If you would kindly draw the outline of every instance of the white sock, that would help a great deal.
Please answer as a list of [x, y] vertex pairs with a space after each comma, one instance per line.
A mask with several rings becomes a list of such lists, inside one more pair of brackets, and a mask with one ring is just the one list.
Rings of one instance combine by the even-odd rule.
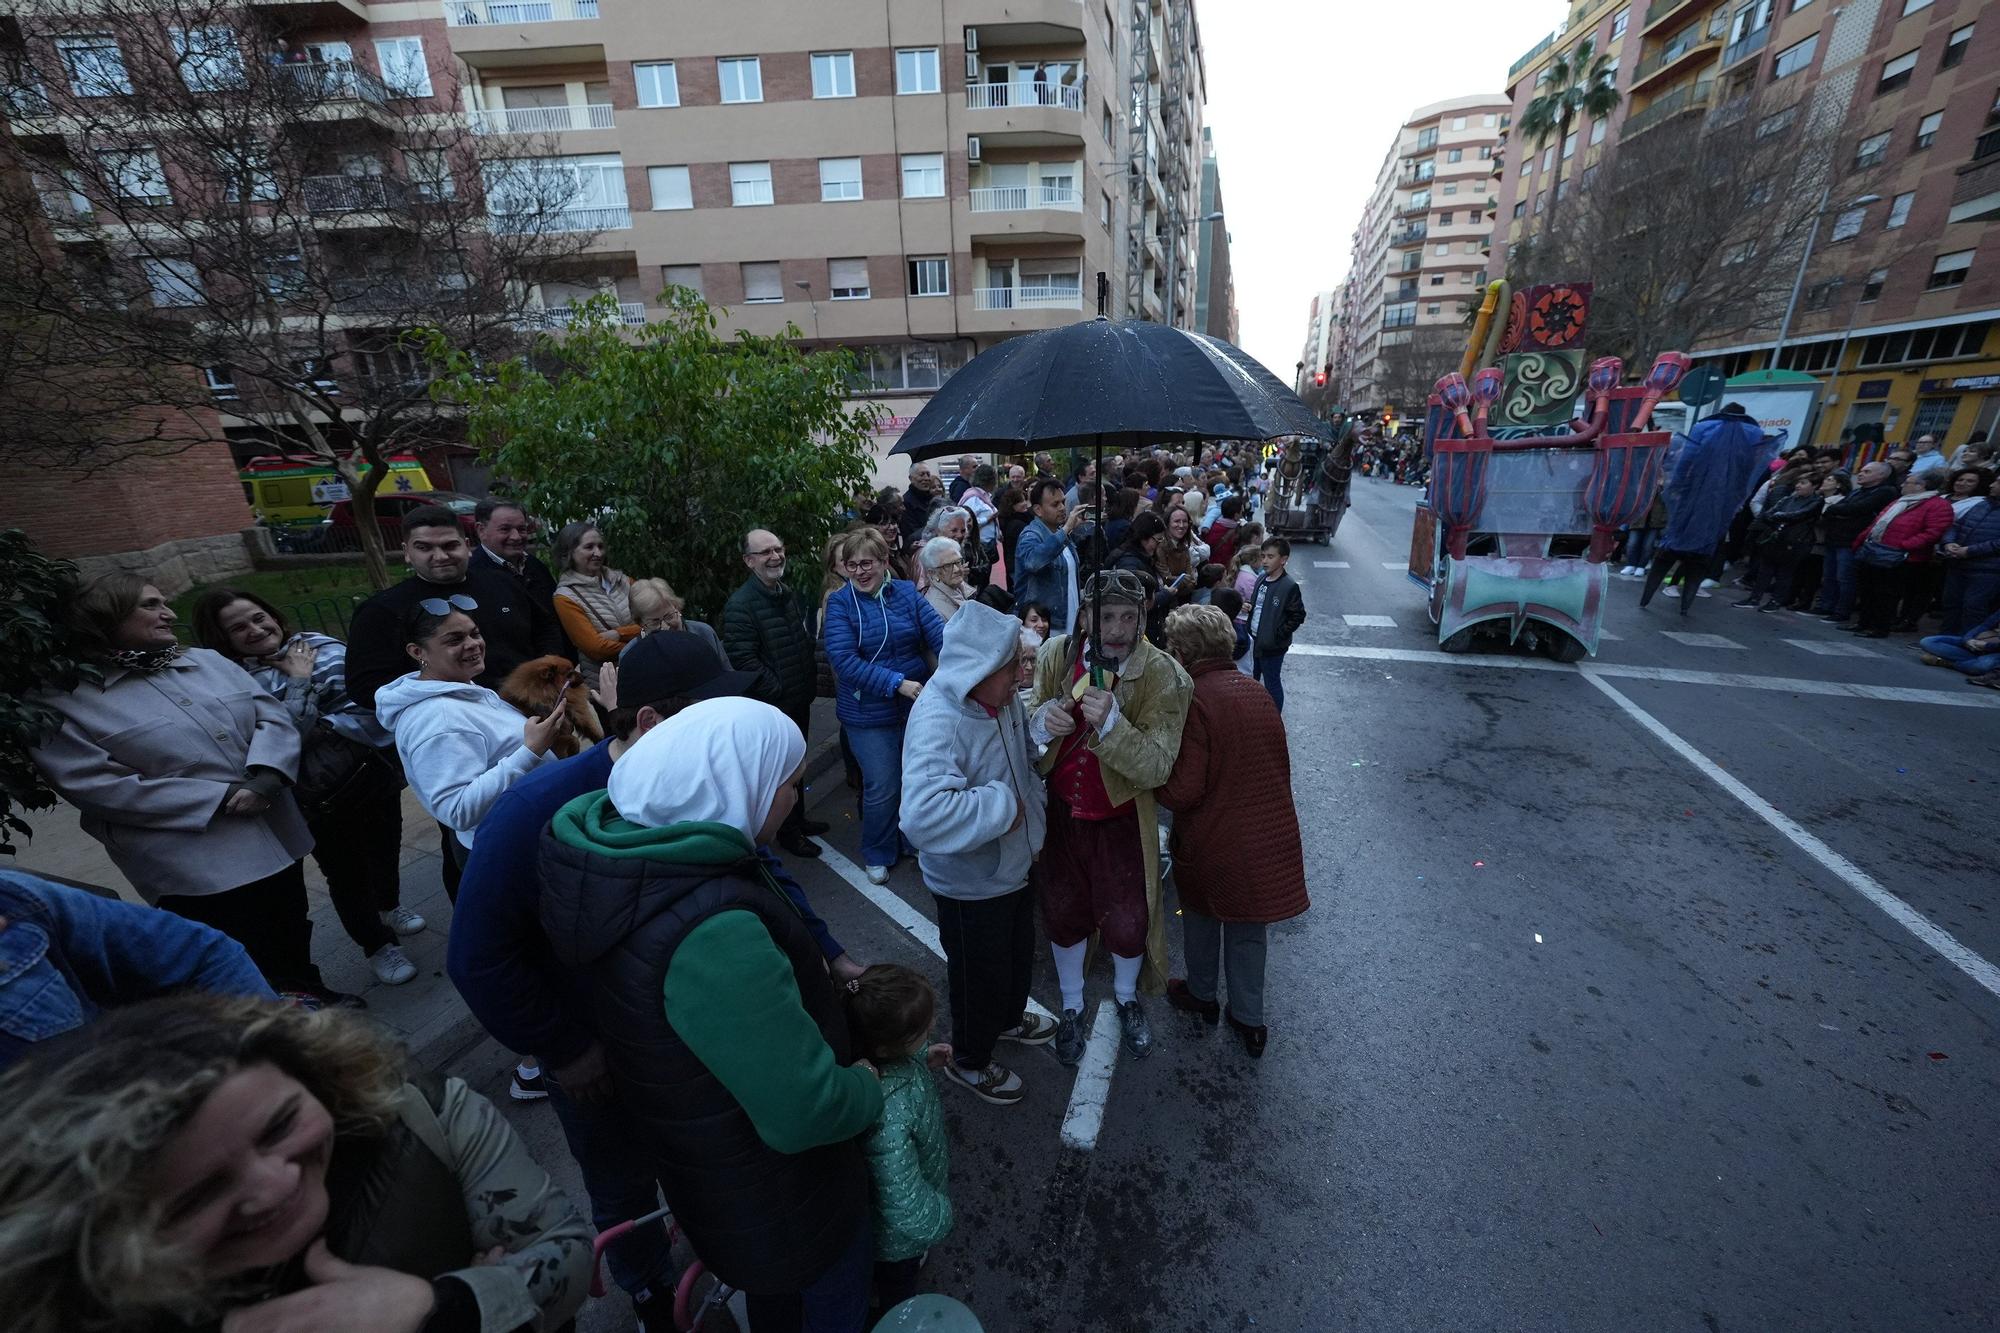
[[1064, 1009], [1081, 1012], [1083, 1005], [1084, 979], [1084, 964], [1088, 941], [1069, 946], [1051, 945]]
[[1143, 956], [1126, 957], [1114, 955], [1114, 996], [1119, 1004], [1131, 1002], [1137, 998], [1137, 983], [1143, 961]]
[[534, 1063], [523, 1061], [518, 1064], [516, 1072], [519, 1077], [525, 1081], [539, 1077], [542, 1071], [538, 1063]]

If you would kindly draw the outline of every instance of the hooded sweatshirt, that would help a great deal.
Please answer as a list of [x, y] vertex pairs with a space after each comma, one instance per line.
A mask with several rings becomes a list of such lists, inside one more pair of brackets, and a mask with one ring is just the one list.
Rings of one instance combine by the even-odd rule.
[[1012, 669], [1019, 659], [1021, 626], [1017, 620], [982, 603], [971, 602], [946, 624], [936, 673], [913, 706], [905, 734], [901, 827], [916, 848], [927, 887], [941, 896], [963, 900], [991, 899], [1021, 888], [1045, 835], [1046, 798], [1021, 703], [1013, 694], [997, 713], [968, 697], [971, 688], [1003, 666]]
[[510, 784], [544, 760], [525, 746], [523, 733], [527, 718], [490, 689], [474, 684], [427, 680], [412, 672], [383, 685], [375, 695], [376, 718], [393, 733], [409, 784], [427, 814], [454, 830], [462, 846], [472, 847], [474, 830]]

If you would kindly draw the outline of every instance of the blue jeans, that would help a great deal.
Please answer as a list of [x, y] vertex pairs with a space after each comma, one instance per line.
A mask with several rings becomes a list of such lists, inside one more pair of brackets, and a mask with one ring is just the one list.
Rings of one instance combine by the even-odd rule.
[[845, 730], [863, 775], [861, 848], [865, 865], [891, 867], [899, 861], [902, 849], [899, 816], [902, 755], [905, 725], [900, 722], [892, 726], [849, 727]]
[[1814, 610], [1845, 618], [1853, 614], [1858, 587], [1856, 553], [1850, 545], [1831, 545], [1824, 551], [1822, 580]]
[[1976, 654], [1964, 647], [1962, 637], [1958, 635], [1939, 635], [1924, 638], [1918, 643], [1921, 650], [1940, 658], [1955, 669], [1969, 675], [1983, 675], [2000, 669], [2000, 653]]
[[[593, 1105], [576, 1103], [551, 1077], [548, 1081], [549, 1097], [571, 1152], [579, 1166], [590, 1202], [593, 1222], [598, 1230], [646, 1215], [662, 1205], [651, 1165], [641, 1146], [646, 1139], [617, 1098]], [[649, 1291], [671, 1297], [676, 1278], [663, 1222], [655, 1222], [629, 1232], [606, 1249], [606, 1259], [613, 1282], [636, 1299]]]
[[1646, 528], [1642, 529], [1629, 529], [1624, 558], [1624, 566], [1644, 568], [1649, 562], [1661, 529]]
[[1253, 678], [1263, 683], [1281, 714], [1284, 704], [1284, 692], [1281, 680], [1281, 674], [1285, 653], [1281, 652], [1270, 654], [1257, 653], [1253, 652]]

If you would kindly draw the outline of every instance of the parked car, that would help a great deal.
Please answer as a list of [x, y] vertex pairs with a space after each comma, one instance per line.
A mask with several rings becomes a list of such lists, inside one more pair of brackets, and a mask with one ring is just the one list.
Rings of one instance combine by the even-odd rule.
[[[440, 504], [455, 514], [468, 542], [477, 541], [474, 513], [477, 502], [473, 497], [450, 491], [434, 490], [414, 493], [380, 494], [374, 497], [375, 513], [385, 546], [393, 548], [402, 544], [403, 517], [413, 509]], [[334, 503], [329, 515], [329, 523], [336, 541], [352, 535], [357, 525], [351, 499]]]

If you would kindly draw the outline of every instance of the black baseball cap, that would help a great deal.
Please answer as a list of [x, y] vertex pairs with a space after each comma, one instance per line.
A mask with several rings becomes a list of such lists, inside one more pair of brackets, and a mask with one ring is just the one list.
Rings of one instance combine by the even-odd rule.
[[675, 698], [694, 700], [746, 695], [756, 679], [755, 673], [731, 669], [724, 663], [716, 646], [688, 631], [661, 631], [642, 636], [617, 662], [617, 694], [621, 707], [642, 707]]

